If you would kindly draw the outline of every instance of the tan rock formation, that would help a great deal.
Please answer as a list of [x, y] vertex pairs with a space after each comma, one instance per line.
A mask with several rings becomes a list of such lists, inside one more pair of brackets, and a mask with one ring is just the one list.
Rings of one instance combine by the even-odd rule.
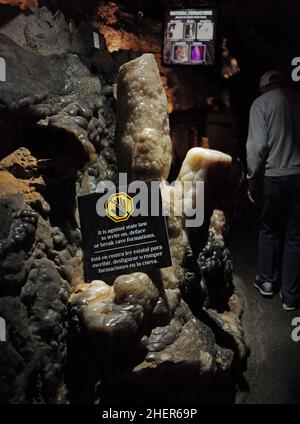
[[120, 70], [118, 84], [118, 93], [116, 150], [120, 171], [129, 173], [130, 176], [141, 179], [166, 179], [169, 173], [171, 162], [171, 142], [169, 132], [166, 95], [163, 88], [154, 56], [149, 54], [145, 54], [140, 57], [123, 65]]

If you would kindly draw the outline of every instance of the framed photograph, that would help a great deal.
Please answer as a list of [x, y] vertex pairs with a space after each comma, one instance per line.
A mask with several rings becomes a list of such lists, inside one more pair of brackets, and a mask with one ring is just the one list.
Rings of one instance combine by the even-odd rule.
[[167, 30], [167, 38], [170, 40], [183, 40], [184, 24], [182, 21], [172, 21], [168, 23]]
[[183, 42], [178, 42], [173, 44], [173, 61], [176, 63], [188, 62], [189, 60], [189, 47], [187, 43]]
[[197, 24], [197, 40], [206, 40], [208, 41], [213, 40], [214, 36], [214, 23], [211, 21], [202, 21]]
[[199, 43], [195, 43], [191, 45], [190, 60], [194, 63], [201, 63], [206, 61], [206, 46], [203, 44]]
[[196, 36], [196, 23], [193, 21], [187, 21], [184, 25], [184, 39], [190, 40], [194, 40]]

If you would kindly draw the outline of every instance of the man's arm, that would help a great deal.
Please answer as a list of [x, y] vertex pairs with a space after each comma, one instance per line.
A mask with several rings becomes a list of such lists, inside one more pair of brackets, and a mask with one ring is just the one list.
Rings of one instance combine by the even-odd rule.
[[264, 114], [262, 110], [258, 105], [254, 103], [251, 108], [250, 112], [249, 129], [247, 143], [247, 160], [249, 188], [248, 195], [250, 200], [254, 203], [255, 199], [255, 188], [257, 180], [265, 164], [266, 158], [268, 154], [268, 141], [267, 128], [265, 119]]

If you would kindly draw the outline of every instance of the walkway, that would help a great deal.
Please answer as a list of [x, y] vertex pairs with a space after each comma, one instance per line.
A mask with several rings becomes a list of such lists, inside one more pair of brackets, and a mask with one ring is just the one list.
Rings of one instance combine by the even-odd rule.
[[235, 264], [235, 283], [238, 290], [243, 296], [245, 300], [244, 326], [248, 342], [251, 348], [251, 354], [248, 364], [248, 370], [245, 376], [251, 389], [245, 400], [246, 404], [300, 404], [300, 342], [296, 343], [292, 341], [292, 332], [293, 328], [291, 324], [294, 317], [300, 317], [300, 310], [293, 312], [287, 312], [282, 309], [281, 302], [277, 293], [273, 299], [264, 299], [252, 285], [256, 269], [257, 240], [258, 226], [255, 218], [245, 219], [243, 225], [239, 224], [234, 227], [230, 236], [230, 248]]

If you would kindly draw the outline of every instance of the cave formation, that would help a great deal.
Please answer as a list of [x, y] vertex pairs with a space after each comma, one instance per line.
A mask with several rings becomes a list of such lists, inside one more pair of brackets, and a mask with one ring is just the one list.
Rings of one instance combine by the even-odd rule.
[[[231, 56], [224, 40], [221, 76], [196, 75], [195, 71], [163, 68], [160, 63], [160, 15], [169, 2], [159, 6], [157, 13], [142, 3], [93, 1], [83, 7], [79, 1], [4, 1], [0, 2], [0, 57], [5, 58], [8, 78], [0, 86], [0, 315], [6, 321], [8, 338], [6, 343], [0, 343], [0, 402], [12, 404], [98, 403], [155, 402], [194, 404], [234, 403], [246, 368], [249, 351], [242, 326], [243, 300], [237, 293], [233, 281], [233, 262], [227, 244], [229, 228], [236, 212], [242, 174], [234, 128], [230, 127], [231, 137], [223, 151], [213, 137], [201, 144], [208, 106], [210, 110], [209, 120], [226, 102], [222, 82], [238, 72], [236, 59]], [[170, 199], [171, 214], [167, 220], [173, 266], [145, 273], [139, 272], [87, 283], [84, 274], [82, 244], [76, 196], [94, 193], [101, 180], [116, 181], [119, 172], [127, 172], [131, 180], [159, 179], [163, 200]], [[174, 210], [181, 191], [166, 184], [174, 178], [180, 186], [185, 181], [192, 182], [192, 191], [179, 202], [194, 205], [196, 181], [205, 181], [207, 206], [204, 226], [201, 230], [185, 228], [185, 217], [178, 217]], [[95, 50], [91, 43], [94, 31], [99, 33], [101, 52]], [[190, 127], [197, 136], [199, 148], [191, 143]], [[239, 123], [245, 118], [240, 110]], [[225, 21], [230, 23], [235, 12]]]

